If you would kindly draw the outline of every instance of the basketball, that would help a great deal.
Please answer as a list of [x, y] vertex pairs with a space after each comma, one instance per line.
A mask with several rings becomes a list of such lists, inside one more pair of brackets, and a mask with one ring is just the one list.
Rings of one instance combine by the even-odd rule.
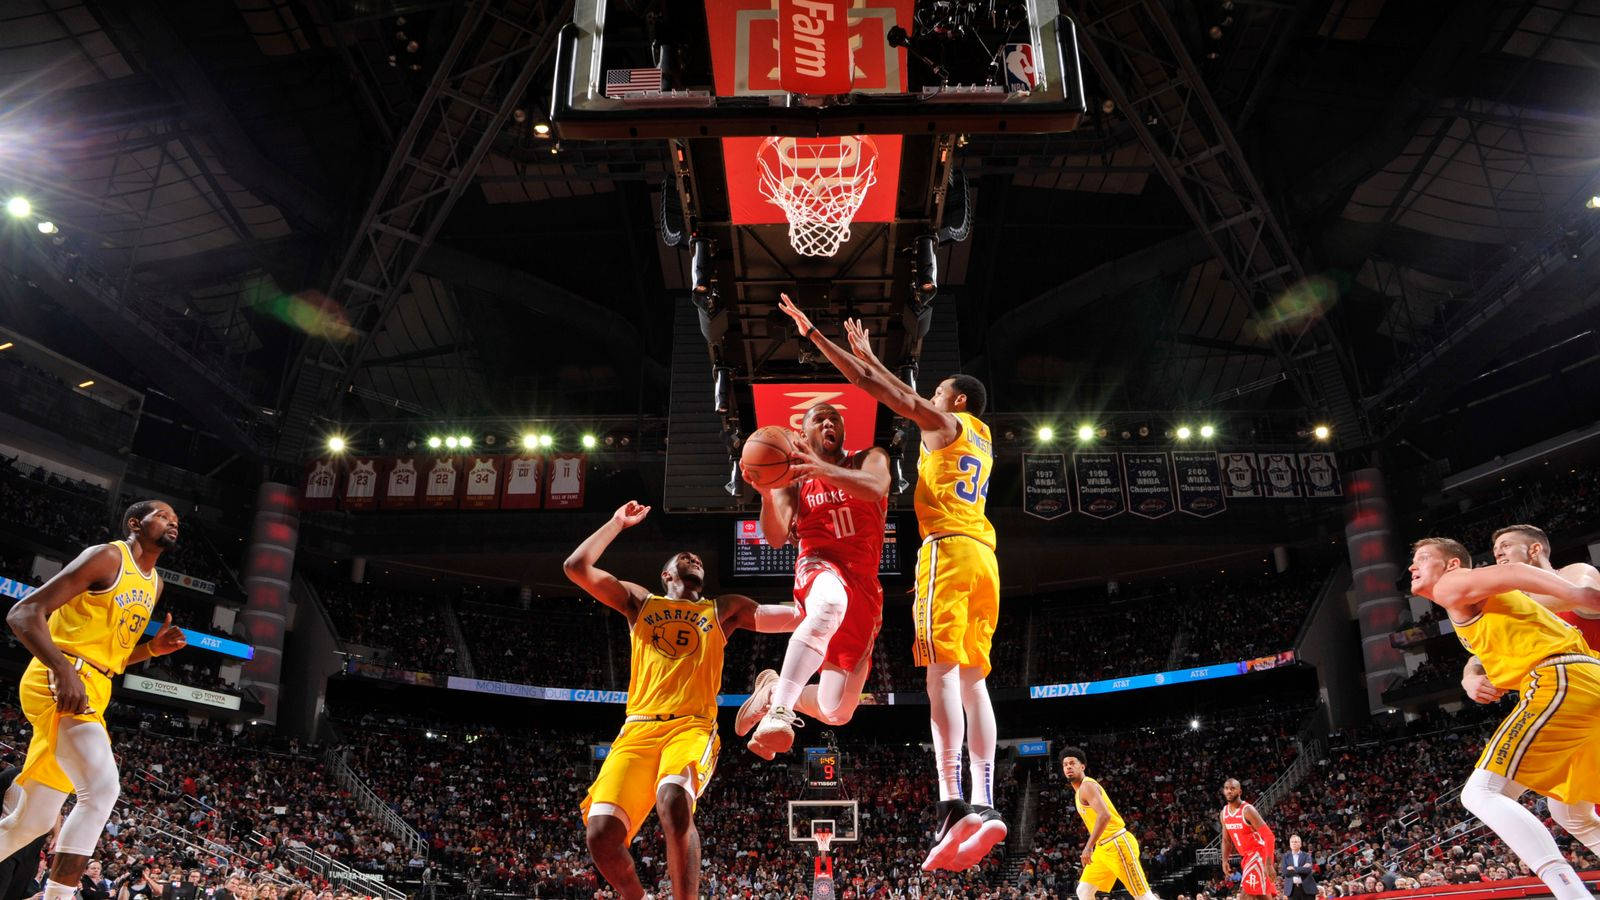
[[747, 438], [742, 447], [740, 461], [743, 468], [748, 472], [754, 486], [760, 489], [772, 489], [787, 485], [791, 479], [790, 472], [790, 461], [793, 451], [793, 433], [783, 426], [766, 426], [758, 429]]

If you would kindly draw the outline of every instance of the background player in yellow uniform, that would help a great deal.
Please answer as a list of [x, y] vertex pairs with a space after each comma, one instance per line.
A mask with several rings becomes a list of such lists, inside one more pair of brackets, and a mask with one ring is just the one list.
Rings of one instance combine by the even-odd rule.
[[16, 603], [6, 616], [7, 624], [33, 656], [19, 684], [20, 703], [33, 731], [23, 771], [16, 778], [21, 797], [0, 823], [0, 858], [6, 858], [53, 828], [68, 794], [76, 792], [77, 802], [58, 832], [45, 900], [73, 897], [120, 792], [119, 776], [104, 718], [111, 694], [111, 678], [133, 663], [174, 652], [187, 644], [181, 630], [171, 625], [171, 614], [151, 642], [139, 643], [159, 599], [162, 584], [154, 569], [163, 551], [176, 544], [179, 518], [167, 503], [143, 500], [130, 506], [123, 518], [126, 539], [88, 548], [36, 591]]
[[697, 898], [700, 874], [700, 839], [693, 822], [694, 805], [712, 777], [720, 745], [716, 727], [716, 698], [721, 685], [725, 636], [740, 628], [771, 632], [791, 632], [803, 617], [794, 606], [760, 605], [741, 595], [703, 598], [704, 566], [696, 555], [686, 552], [674, 555], [660, 572], [665, 594], [654, 594], [639, 584], [621, 581], [595, 563], [620, 532], [643, 521], [651, 508], [631, 501], [574, 550], [563, 566], [570, 580], [629, 619], [631, 643], [630, 679], [625, 723], [581, 805], [590, 855], [609, 883], [626, 900], [645, 897], [628, 845], [653, 808], [659, 815], [666, 843], [668, 870], [675, 898]]
[[[926, 870], [970, 868], [1007, 836], [1007, 825], [993, 805], [993, 774], [997, 729], [985, 678], [990, 670], [990, 648], [999, 613], [999, 580], [994, 531], [984, 511], [994, 461], [989, 428], [977, 418], [985, 409], [986, 392], [979, 379], [958, 373], [943, 380], [927, 400], [887, 369], [873, 354], [867, 332], [857, 320], [844, 323], [851, 351], [845, 352], [815, 329], [807, 316], [784, 295], [779, 306], [850, 382], [920, 428], [920, 452], [914, 504], [923, 541], [917, 558], [914, 663], [927, 668], [931, 728], [939, 781], [934, 844], [921, 866]], [[965, 737], [971, 773], [970, 803], [961, 796], [961, 747]]]
[[1517, 562], [1472, 569], [1470, 553], [1459, 542], [1446, 538], [1426, 538], [1413, 545], [1411, 591], [1446, 609], [1461, 643], [1482, 662], [1487, 678], [1500, 690], [1520, 690], [1520, 701], [1488, 741], [1461, 793], [1461, 803], [1491, 828], [1549, 888], [1557, 900], [1580, 900], [1591, 896], [1538, 818], [1515, 799], [1531, 789], [1549, 798], [1552, 817], [1587, 844], [1600, 838], [1600, 822], [1592, 806], [1600, 800], [1600, 661], [1577, 630], [1527, 595], [1545, 594], [1571, 607], [1600, 613], [1600, 590], [1574, 584], [1554, 572]]
[[1089, 833], [1081, 855], [1083, 869], [1076, 891], [1079, 900], [1093, 900], [1097, 892], [1109, 892], [1119, 880], [1135, 900], [1157, 900], [1142, 869], [1139, 844], [1135, 836], [1127, 830], [1123, 819], [1108, 795], [1097, 781], [1086, 776], [1086, 755], [1080, 748], [1066, 747], [1060, 754], [1062, 773], [1075, 790], [1075, 806]]

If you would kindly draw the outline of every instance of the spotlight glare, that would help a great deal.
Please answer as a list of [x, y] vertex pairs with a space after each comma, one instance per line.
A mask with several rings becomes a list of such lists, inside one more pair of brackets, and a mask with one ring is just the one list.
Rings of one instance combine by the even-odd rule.
[[92, 379], [88, 379], [81, 382], [76, 386], [79, 388], [87, 388], [93, 386], [96, 382]]
[[444, 443], [447, 448], [453, 449], [457, 448], [459, 444], [459, 439], [453, 435], [446, 438]]
[[1317, 424], [1314, 429], [1314, 435], [1317, 440], [1322, 441], [1328, 440], [1331, 435], [1331, 431], [1330, 427], [1324, 424]]
[[1191, 730], [1199, 730], [1200, 726], [1200, 720], [1197, 718], [1191, 718], [1189, 722], [1189, 726]]
[[10, 349], [14, 346], [14, 342], [10, 341], [6, 341], [0, 344], [0, 351], [2, 351]]
[[546, 433], [539, 436], [539, 443], [542, 448], [550, 448], [553, 444], [553, 438], [551, 434]]
[[527, 449], [534, 449], [538, 444], [538, 437], [530, 433], [521, 435], [521, 446]]
[[38, 231], [43, 234], [48, 235], [56, 234], [60, 229], [52, 221], [46, 220], [42, 220], [37, 225]]
[[1202, 438], [1209, 439], [1214, 437], [1216, 432], [1215, 427], [1209, 424], [1203, 424], [1200, 429], [1200, 435]]
[[443, 442], [441, 438], [437, 436], [430, 436], [427, 440], [427, 446], [432, 449], [437, 449], [441, 447]]
[[473, 443], [472, 438], [468, 436], [461, 436], [458, 440], [458, 446], [464, 449], [471, 447]]
[[1077, 437], [1080, 442], [1087, 442], [1092, 440], [1095, 436], [1095, 430], [1093, 426], [1089, 424], [1083, 424], [1078, 427], [1077, 432]]
[[1192, 432], [1189, 426], [1185, 425], [1177, 428], [1175, 433], [1178, 440], [1185, 441], [1191, 437]]
[[23, 218], [29, 216], [32, 211], [31, 203], [24, 197], [20, 196], [14, 196], [7, 201], [6, 208], [7, 212], [12, 216], [18, 218]]
[[584, 434], [581, 439], [582, 446], [586, 449], [593, 449], [596, 447], [597, 443], [596, 437], [592, 434]]
[[1586, 207], [1590, 209], [1600, 209], [1600, 195], [1593, 195], [1586, 203]]
[[1043, 426], [1038, 429], [1037, 434], [1039, 442], [1044, 443], [1051, 442], [1054, 438], [1054, 429], [1049, 426]]
[[341, 436], [330, 436], [327, 440], [327, 448], [330, 452], [339, 453], [345, 450], [346, 446], [346, 442]]
[[538, 122], [533, 127], [534, 133], [542, 137], [549, 135], [551, 129], [549, 124], [545, 122]]

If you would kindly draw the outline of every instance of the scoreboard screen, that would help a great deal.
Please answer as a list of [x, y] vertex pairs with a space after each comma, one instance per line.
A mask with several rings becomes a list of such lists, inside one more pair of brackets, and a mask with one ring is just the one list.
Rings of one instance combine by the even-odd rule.
[[834, 789], [840, 787], [841, 769], [841, 760], [839, 752], [830, 748], [818, 747], [809, 747], [805, 749], [806, 757], [806, 784], [809, 789]]
[[[735, 533], [734, 538], [732, 576], [793, 576], [798, 548], [794, 543], [775, 548], [766, 544], [761, 537], [759, 519], [742, 519], [734, 522]], [[899, 575], [901, 571], [899, 559], [896, 521], [892, 517], [885, 523], [885, 535], [879, 570], [880, 575]]]

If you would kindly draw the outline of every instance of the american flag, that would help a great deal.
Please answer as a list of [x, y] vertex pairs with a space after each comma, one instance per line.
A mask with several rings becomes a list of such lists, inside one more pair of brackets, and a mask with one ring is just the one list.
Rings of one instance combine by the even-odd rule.
[[609, 97], [625, 96], [647, 91], [662, 91], [662, 70], [654, 67], [628, 69], [611, 69], [606, 71], [604, 94]]

